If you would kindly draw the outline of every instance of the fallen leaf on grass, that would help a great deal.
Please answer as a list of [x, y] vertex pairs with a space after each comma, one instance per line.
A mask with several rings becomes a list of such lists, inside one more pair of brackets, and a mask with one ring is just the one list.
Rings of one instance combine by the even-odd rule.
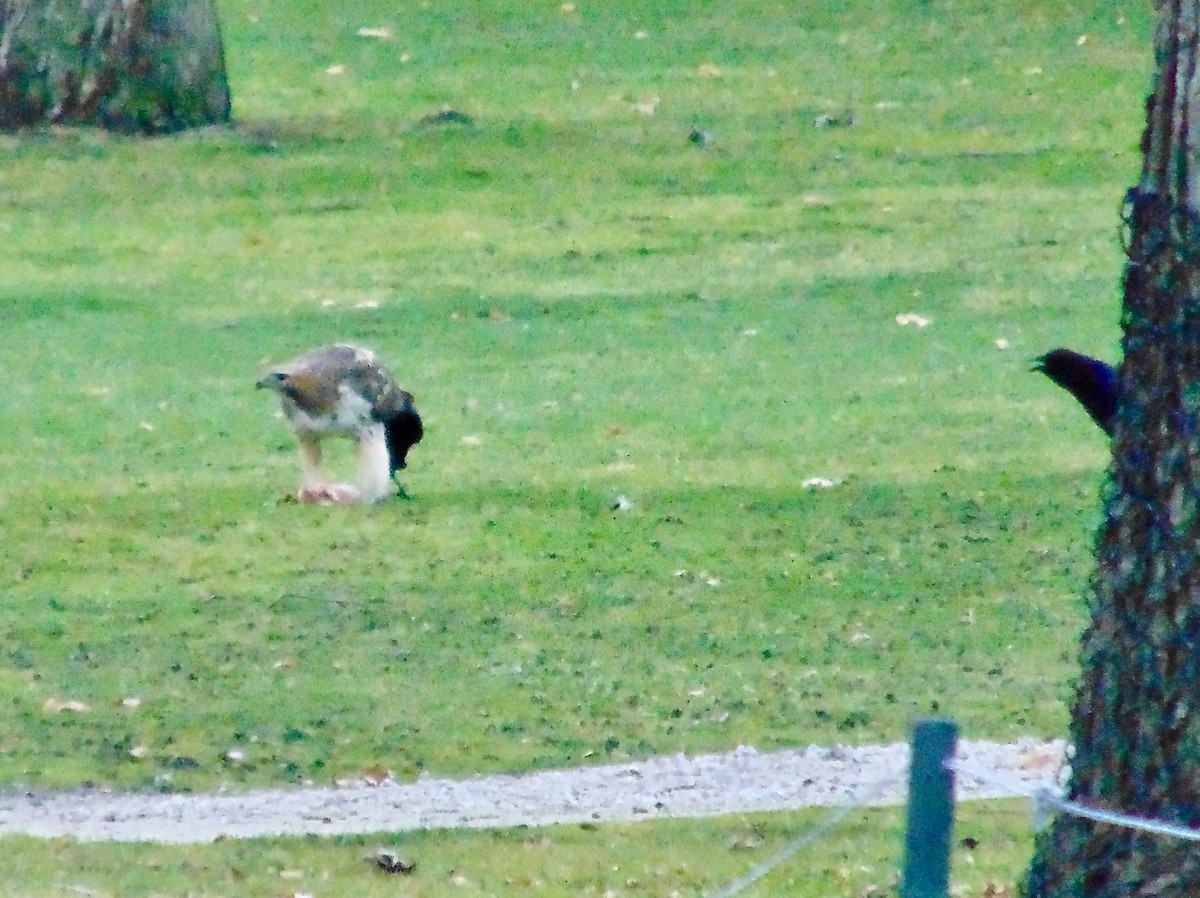
[[641, 115], [650, 116], [655, 115], [661, 99], [657, 96], [656, 96], [634, 103], [632, 107], [634, 111]]
[[897, 315], [895, 319], [898, 324], [902, 326], [914, 325], [918, 328], [924, 328], [930, 324], [931, 320], [917, 313], [902, 313]]
[[834, 487], [842, 483], [842, 479], [833, 479], [825, 477], [810, 477], [802, 481], [801, 486], [808, 489], [822, 489]]
[[392, 770], [376, 764], [368, 767], [351, 776], [337, 778], [335, 782], [339, 787], [379, 786], [394, 780], [395, 776]]
[[44, 702], [42, 707], [44, 711], [51, 713], [57, 713], [65, 711], [80, 713], [85, 713], [90, 711], [90, 705], [84, 702], [75, 700], [66, 700], [55, 697], [50, 697]]
[[853, 110], [845, 110], [836, 114], [831, 114], [827, 113], [816, 116], [813, 122], [813, 127], [820, 128], [847, 127], [852, 126], [856, 123], [856, 117]]
[[702, 77], [711, 78], [715, 78], [720, 76], [721, 72], [718, 66], [710, 62], [706, 62], [699, 65], [696, 72]]
[[763, 840], [760, 834], [752, 831], [736, 834], [730, 837], [729, 842], [729, 848], [733, 850], [754, 850], [759, 848], [763, 845]]
[[390, 39], [392, 35], [391, 30], [385, 27], [363, 27], [358, 29], [357, 35], [361, 37], [366, 37], [380, 39]]
[[411, 874], [415, 869], [415, 863], [405, 860], [396, 852], [387, 848], [379, 848], [367, 855], [364, 859], [372, 862], [387, 874]]
[[416, 127], [423, 128], [445, 125], [459, 125], [469, 127], [474, 126], [475, 122], [474, 118], [468, 114], [451, 108], [444, 108], [436, 112], [425, 115], [417, 121]]
[[373, 785], [379, 785], [393, 778], [393, 773], [388, 769], [380, 765], [371, 765], [362, 771], [362, 778], [369, 783]]

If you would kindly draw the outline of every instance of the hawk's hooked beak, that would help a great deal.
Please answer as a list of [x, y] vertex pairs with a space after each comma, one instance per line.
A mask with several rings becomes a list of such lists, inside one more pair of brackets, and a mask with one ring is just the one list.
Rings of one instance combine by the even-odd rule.
[[282, 391], [287, 379], [286, 375], [280, 372], [272, 372], [259, 379], [256, 383], [256, 388], [267, 388]]

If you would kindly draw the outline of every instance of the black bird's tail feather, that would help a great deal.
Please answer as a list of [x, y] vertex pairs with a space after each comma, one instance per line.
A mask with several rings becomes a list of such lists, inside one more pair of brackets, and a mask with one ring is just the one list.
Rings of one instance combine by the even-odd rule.
[[1039, 357], [1033, 369], [1042, 373], [1071, 394], [1084, 408], [1096, 423], [1111, 437], [1116, 413], [1118, 375], [1116, 369], [1101, 361], [1065, 348], [1057, 348]]
[[406, 457], [408, 450], [423, 438], [423, 423], [411, 401], [406, 404], [406, 408], [385, 422], [385, 432], [390, 461], [390, 472], [393, 476], [400, 470], [406, 467]]

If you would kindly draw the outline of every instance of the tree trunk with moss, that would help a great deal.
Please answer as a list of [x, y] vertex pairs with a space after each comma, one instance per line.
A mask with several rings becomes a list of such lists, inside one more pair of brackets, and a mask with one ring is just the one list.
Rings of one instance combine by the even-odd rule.
[[[1123, 358], [1104, 522], [1100, 531], [1090, 622], [1081, 643], [1082, 672], [1073, 707], [1071, 735], [1075, 747], [1068, 798], [1089, 806], [1191, 827], [1200, 827], [1200, 71], [1200, 0], [1159, 0], [1155, 44], [1157, 70], [1142, 142], [1143, 168], [1139, 185], [1127, 194], [1128, 258], [1124, 279]], [[1027, 885], [1032, 898], [1083, 896], [1166, 898], [1200, 894], [1200, 853], [1192, 843], [1063, 814], [1039, 838]]]
[[11, 129], [40, 124], [93, 125], [120, 132], [154, 134], [229, 121], [230, 100], [214, 0], [0, 0], [0, 128]]

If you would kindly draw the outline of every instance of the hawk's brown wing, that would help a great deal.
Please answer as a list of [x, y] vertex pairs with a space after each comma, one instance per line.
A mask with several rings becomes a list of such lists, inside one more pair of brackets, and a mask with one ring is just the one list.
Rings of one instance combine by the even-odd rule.
[[365, 428], [371, 420], [384, 424], [392, 474], [406, 465], [406, 452], [423, 437], [423, 424], [415, 407], [412, 394], [400, 388], [391, 373], [371, 350], [348, 344], [335, 344], [314, 349], [277, 368], [259, 381], [259, 386], [275, 389], [284, 396], [284, 411], [299, 427], [297, 410], [311, 417], [332, 419], [340, 409], [345, 410], [350, 397], [361, 398], [364, 417], [359, 426]]

